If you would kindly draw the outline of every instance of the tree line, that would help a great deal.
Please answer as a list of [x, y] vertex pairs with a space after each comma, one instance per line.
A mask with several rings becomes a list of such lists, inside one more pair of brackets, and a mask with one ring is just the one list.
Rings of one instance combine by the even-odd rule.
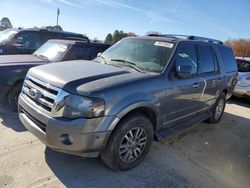
[[240, 57], [250, 57], [250, 39], [236, 39], [232, 40], [229, 40], [225, 41], [225, 44], [229, 46], [233, 49], [235, 56]]
[[[0, 21], [0, 31], [4, 31], [2, 30], [13, 28], [13, 27], [9, 18], [7, 17], [3, 17]], [[40, 28], [46, 29], [53, 30], [60, 30], [60, 31], [64, 29], [59, 25], [54, 25], [56, 26], [44, 26], [40, 27]], [[35, 28], [39, 28], [36, 26], [32, 27]]]
[[111, 32], [110, 34], [109, 32], [106, 37], [104, 42], [107, 43], [113, 44], [117, 42], [123, 38], [132, 36], [136, 36], [136, 34], [132, 32], [125, 33], [125, 32], [121, 30], [122, 31], [115, 30], [112, 36]]

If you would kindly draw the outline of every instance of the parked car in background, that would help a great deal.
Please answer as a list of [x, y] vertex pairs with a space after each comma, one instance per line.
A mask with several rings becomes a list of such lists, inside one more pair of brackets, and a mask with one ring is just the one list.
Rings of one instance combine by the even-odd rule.
[[30, 55], [4, 55], [0, 56], [0, 97], [2, 98], [8, 96], [8, 101], [12, 109], [16, 110], [18, 96], [21, 91], [22, 84], [26, 74], [29, 68], [40, 65], [55, 62], [62, 62], [68, 60], [76, 60], [80, 59], [85, 60], [90, 60], [96, 58], [97, 54], [102, 52], [107, 49], [111, 45], [102, 43], [82, 41], [72, 40], [54, 40], [50, 40], [43, 45], [32, 54]]
[[50, 39], [68, 39], [87, 40], [89, 39], [81, 34], [80, 34], [62, 31], [58, 31], [43, 29], [17, 29], [11, 28], [13, 29], [8, 29], [1, 32], [0, 33], [0, 55], [17, 54], [31, 54], [42, 45]]
[[31, 68], [26, 76], [19, 99], [19, 117], [24, 126], [44, 143], [51, 148], [58, 151], [86, 157], [96, 157], [100, 155], [103, 162], [113, 170], [126, 170], [137, 166], [146, 156], [150, 149], [153, 138], [158, 140], [205, 120], [211, 123], [218, 123], [222, 117], [227, 99], [232, 95], [234, 87], [237, 81], [237, 67], [235, 58], [231, 48], [226, 46], [220, 41], [211, 39], [192, 36], [157, 35], [142, 37], [131, 37], [123, 39], [108, 49], [93, 61], [70, 61], [63, 63], [57, 63]]
[[246, 98], [249, 102], [250, 100], [250, 58], [244, 58], [236, 57], [238, 69], [239, 76], [238, 77], [238, 82], [235, 88], [234, 93], [235, 96], [242, 97]]

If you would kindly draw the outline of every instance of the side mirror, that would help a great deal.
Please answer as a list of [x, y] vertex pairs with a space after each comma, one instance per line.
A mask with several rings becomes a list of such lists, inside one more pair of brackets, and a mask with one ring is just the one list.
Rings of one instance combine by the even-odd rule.
[[192, 67], [188, 65], [178, 65], [176, 68], [176, 72], [178, 77], [181, 78], [190, 78], [192, 75]]
[[19, 48], [23, 47], [23, 38], [22, 37], [18, 37], [15, 41], [13, 45], [14, 46]]
[[103, 54], [99, 52], [97, 55], [97, 57], [99, 57]]

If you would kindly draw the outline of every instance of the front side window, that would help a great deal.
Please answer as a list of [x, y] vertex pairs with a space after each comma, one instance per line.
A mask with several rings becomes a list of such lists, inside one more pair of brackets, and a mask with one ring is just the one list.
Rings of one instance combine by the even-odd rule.
[[106, 63], [111, 64], [122, 66], [132, 66], [143, 71], [158, 72], [162, 71], [166, 65], [172, 53], [175, 44], [169, 42], [150, 39], [136, 38], [126, 38], [115, 44], [106, 50], [101, 56], [105, 61]]
[[21, 48], [26, 49], [38, 49], [41, 45], [42, 44], [41, 41], [39, 33], [35, 32], [21, 32], [21, 33], [16, 39], [15, 43], [20, 44], [22, 44]]
[[194, 75], [198, 73], [197, 57], [196, 54], [195, 46], [191, 44], [183, 44], [179, 47], [178, 51], [177, 56], [175, 60], [175, 68], [182, 65], [186, 65], [191, 67], [191, 74]]
[[198, 45], [199, 58], [201, 67], [201, 73], [209, 73], [216, 72], [217, 68], [216, 65], [217, 65], [214, 61], [214, 56], [212, 52], [211, 47], [207, 45]]
[[66, 52], [69, 47], [69, 44], [66, 44], [62, 42], [58, 41], [51, 40], [47, 42], [34, 52], [34, 55], [39, 57], [42, 58], [46, 59], [50, 61], [59, 61], [63, 56]]
[[81, 59], [86, 60], [91, 60], [92, 58], [91, 47], [85, 46], [78, 46], [74, 48], [71, 53], [67, 59], [68, 60], [77, 60]]

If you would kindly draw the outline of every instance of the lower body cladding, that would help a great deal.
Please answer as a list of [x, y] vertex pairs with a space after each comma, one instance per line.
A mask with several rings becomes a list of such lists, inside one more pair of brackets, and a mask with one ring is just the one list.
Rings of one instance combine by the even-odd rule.
[[107, 127], [111, 124], [115, 117], [111, 116], [89, 119], [81, 118], [73, 120], [66, 119], [62, 118], [53, 118], [42, 112], [36, 105], [36, 109], [32, 101], [26, 100], [26, 97], [21, 94], [19, 98], [19, 117], [24, 126], [32, 133], [38, 138], [46, 145], [52, 149], [65, 153], [86, 157], [97, 157], [104, 148], [111, 133], [111, 130], [103, 130], [103, 127]]

